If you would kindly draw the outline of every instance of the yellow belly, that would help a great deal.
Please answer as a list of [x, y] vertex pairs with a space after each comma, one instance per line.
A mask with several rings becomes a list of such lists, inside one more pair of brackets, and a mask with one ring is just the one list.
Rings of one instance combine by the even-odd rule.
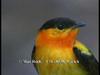
[[[72, 61], [76, 60], [76, 58], [73, 52], [68, 51], [67, 49], [63, 50], [59, 49], [61, 48], [58, 48], [54, 49], [56, 48], [40, 47], [42, 48], [38, 48], [35, 53], [35, 59], [37, 60], [41, 60], [41, 63], [37, 63], [36, 66], [39, 73], [39, 75], [88, 75], [86, 71], [85, 71], [82, 67], [81, 68], [79, 63], [73, 63], [69, 62]], [[64, 62], [57, 63], [59, 62], [54, 62], [59, 60], [63, 60], [66, 62], [62, 63]]]
[[62, 64], [40, 64], [42, 65], [37, 65], [38, 67], [39, 75], [88, 75], [85, 71], [81, 69], [74, 65], [72, 67], [72, 63], [71, 65], [67, 64], [66, 65]]

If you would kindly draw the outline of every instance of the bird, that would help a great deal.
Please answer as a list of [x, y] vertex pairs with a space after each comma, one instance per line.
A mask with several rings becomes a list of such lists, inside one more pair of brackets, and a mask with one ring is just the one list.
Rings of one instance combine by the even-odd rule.
[[69, 18], [65, 17], [55, 17], [57, 18], [53, 18], [45, 22], [40, 28], [36, 36], [36, 38], [34, 42], [34, 45], [32, 53], [32, 60], [39, 61], [41, 62], [33, 63], [35, 68], [38, 74], [39, 75], [99, 75], [99, 68], [98, 70], [99, 63], [93, 54], [90, 48], [89, 48], [84, 44], [80, 42], [77, 38], [77, 36], [80, 30], [80, 28], [85, 26], [87, 24], [81, 23], [79, 23]]

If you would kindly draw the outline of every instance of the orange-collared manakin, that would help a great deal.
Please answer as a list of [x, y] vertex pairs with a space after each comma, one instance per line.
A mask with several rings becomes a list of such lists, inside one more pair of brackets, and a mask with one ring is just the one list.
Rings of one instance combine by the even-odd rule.
[[99, 75], [98, 72], [98, 63], [92, 52], [86, 46], [76, 39], [80, 28], [84, 26], [84, 24], [78, 23], [75, 21], [71, 19], [67, 18], [59, 17], [60, 18], [55, 18], [50, 20], [43, 24], [43, 25], [39, 30], [38, 35], [36, 37], [35, 42], [34, 49], [32, 53], [32, 60], [41, 61], [41, 63], [34, 63], [34, 65], [39, 75]]

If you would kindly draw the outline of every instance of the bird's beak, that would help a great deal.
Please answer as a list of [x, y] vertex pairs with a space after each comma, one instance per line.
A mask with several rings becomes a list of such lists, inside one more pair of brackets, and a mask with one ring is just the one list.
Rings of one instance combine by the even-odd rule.
[[76, 25], [71, 28], [78, 28], [83, 27], [87, 24], [83, 23], [76, 23]]
[[79, 31], [80, 26], [81, 27], [83, 27], [87, 24], [81, 23], [77, 23], [76, 25], [71, 28], [70, 34], [73, 34], [71, 35], [76, 36]]
[[82, 23], [78, 23], [72, 27], [70, 32], [74, 33], [72, 34], [78, 33], [80, 27], [83, 27], [87, 24]]

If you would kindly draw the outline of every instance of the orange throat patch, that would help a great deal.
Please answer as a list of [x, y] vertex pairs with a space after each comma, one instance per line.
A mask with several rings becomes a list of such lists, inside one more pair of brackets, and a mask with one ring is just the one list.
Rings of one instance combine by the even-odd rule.
[[72, 31], [67, 35], [61, 36], [63, 35], [56, 37], [52, 37], [48, 35], [50, 34], [45, 31], [42, 31], [38, 33], [40, 34], [37, 36], [36, 42], [36, 46], [39, 46], [37, 47], [42, 46], [49, 46], [54, 47], [67, 48], [65, 47], [69, 48], [73, 48], [74, 43], [76, 38], [77, 32], [76, 31]]
[[[78, 32], [72, 31], [66, 36], [53, 37], [49, 36], [49, 35], [46, 31], [42, 31], [38, 33], [40, 34], [38, 35], [35, 43], [37, 50], [36, 54], [39, 55], [40, 59], [42, 55], [43, 56], [46, 56], [44, 57], [49, 56], [52, 60], [54, 58], [55, 59], [60, 57], [61, 55], [61, 58], [71, 60], [76, 60], [76, 56], [75, 58], [73, 51], [73, 47], [77, 33]], [[48, 51], [50, 53], [47, 53], [47, 49]]]

